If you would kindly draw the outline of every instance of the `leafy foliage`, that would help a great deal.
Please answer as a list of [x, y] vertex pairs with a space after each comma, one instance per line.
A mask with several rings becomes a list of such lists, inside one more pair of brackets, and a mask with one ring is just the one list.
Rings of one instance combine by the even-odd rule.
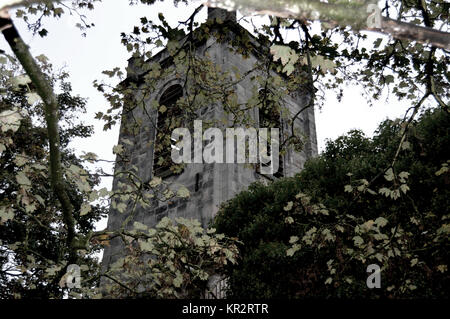
[[104, 296], [108, 297], [159, 298], [197, 298], [203, 295], [208, 288], [208, 279], [227, 264], [235, 264], [237, 257], [237, 248], [234, 240], [216, 233], [215, 229], [204, 230], [198, 221], [181, 218], [176, 218], [176, 223], [165, 216], [153, 229], [138, 222], [134, 223], [133, 230], [123, 235], [126, 242], [125, 255], [111, 264], [104, 276], [110, 279], [110, 284], [105, 284]]
[[[449, 241], [449, 177], [447, 167], [450, 154], [448, 149], [450, 116], [439, 109], [425, 111], [419, 120], [410, 127], [407, 136], [409, 147], [402, 151], [395, 164], [391, 166], [401, 135], [400, 121], [385, 121], [371, 140], [358, 131], [352, 131], [334, 141], [329, 141], [323, 154], [307, 163], [303, 171], [294, 178], [282, 179], [268, 186], [256, 183], [223, 205], [213, 224], [219, 232], [238, 237], [243, 244], [239, 246], [241, 256], [237, 266], [227, 268], [225, 274], [229, 277], [231, 297], [243, 298], [338, 297], [404, 298], [409, 297], [445, 297], [450, 278], [447, 269]], [[368, 289], [366, 285], [368, 264], [377, 264], [381, 267], [382, 289]]]
[[[65, 241], [66, 233], [62, 220], [59, 203], [52, 192], [48, 177], [48, 142], [47, 131], [40, 121], [43, 113], [40, 101], [30, 101], [28, 96], [32, 86], [28, 78], [19, 74], [21, 70], [12, 61], [4, 59], [0, 65], [0, 86], [6, 89], [0, 97], [0, 219], [0, 298], [48, 298], [63, 297], [64, 290], [58, 284], [67, 264], [68, 248]], [[82, 167], [82, 161], [68, 148], [68, 144], [73, 138], [80, 137], [84, 138], [92, 134], [92, 128], [76, 122], [76, 118], [85, 108], [85, 100], [77, 96], [73, 96], [71, 87], [67, 80], [68, 75], [64, 72], [59, 74], [51, 73], [51, 66], [42, 59], [41, 67], [48, 71], [48, 75], [54, 85], [59, 87], [60, 120], [63, 127], [61, 134], [61, 144], [63, 148], [63, 162], [68, 174], [76, 169], [86, 175], [68, 181], [67, 187], [70, 191], [70, 199], [76, 210], [75, 216], [80, 234], [86, 235], [93, 230], [94, 225], [105, 213], [105, 209], [97, 205], [89, 206], [89, 213], [83, 212], [90, 198], [79, 187], [90, 188], [98, 183], [98, 179], [87, 173]], [[88, 277], [96, 275], [98, 265], [96, 259], [90, 254], [80, 258], [79, 263], [83, 265], [84, 275]], [[99, 250], [99, 245], [92, 247], [91, 253]]]

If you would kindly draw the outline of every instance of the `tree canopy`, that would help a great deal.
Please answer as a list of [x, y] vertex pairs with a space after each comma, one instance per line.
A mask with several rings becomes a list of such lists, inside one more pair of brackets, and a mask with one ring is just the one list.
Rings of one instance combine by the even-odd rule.
[[[21, 68], [12, 61], [2, 58], [0, 85], [4, 89], [0, 103], [0, 205], [0, 292], [0, 298], [61, 298], [64, 294], [59, 284], [69, 260], [69, 247], [66, 240], [67, 235], [61, 210], [61, 206], [50, 187], [48, 164], [49, 150], [47, 129], [42, 121], [43, 111], [38, 105], [38, 99], [30, 92], [32, 84]], [[50, 63], [43, 57], [39, 57], [39, 63], [54, 87], [60, 92], [57, 96], [61, 129], [61, 161], [67, 177], [65, 186], [69, 192], [69, 199], [75, 210], [73, 217], [77, 224], [79, 235], [86, 235], [93, 230], [95, 222], [106, 216], [106, 209], [98, 205], [88, 205], [89, 195], [88, 191], [98, 183], [98, 179], [83, 169], [83, 159], [76, 157], [73, 150], [68, 148], [69, 142], [77, 137], [86, 138], [92, 134], [92, 128], [77, 121], [78, 116], [85, 111], [85, 99], [74, 95], [66, 72], [55, 73]], [[94, 278], [92, 285], [96, 285], [95, 277], [98, 270], [98, 262], [93, 254], [100, 249], [100, 245], [93, 245], [88, 255], [82, 256], [77, 260], [87, 276]]]
[[[267, 186], [258, 182], [223, 205], [213, 224], [219, 232], [238, 237], [243, 244], [239, 245], [240, 256], [237, 266], [228, 267], [225, 274], [229, 279], [229, 296], [236, 298], [299, 298], [303, 297], [374, 298], [446, 298], [449, 279], [448, 267], [449, 169], [449, 115], [441, 110], [427, 110], [408, 129], [408, 137], [395, 164], [391, 165], [402, 131], [401, 122], [388, 120], [382, 123], [373, 138], [366, 138], [362, 132], [355, 130], [333, 141], [328, 141], [325, 151], [317, 158], [308, 162], [303, 171], [293, 178], [283, 179]], [[377, 264], [381, 269], [381, 289], [368, 289], [366, 285], [367, 274], [366, 269], [369, 264]]]

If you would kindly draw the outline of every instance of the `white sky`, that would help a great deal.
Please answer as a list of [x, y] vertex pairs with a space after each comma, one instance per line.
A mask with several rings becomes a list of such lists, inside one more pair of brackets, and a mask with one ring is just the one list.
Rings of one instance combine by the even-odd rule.
[[[74, 93], [89, 99], [87, 106], [88, 113], [81, 118], [87, 123], [95, 126], [95, 134], [91, 138], [76, 141], [71, 145], [80, 155], [82, 151], [97, 153], [99, 158], [113, 160], [112, 147], [117, 143], [118, 135], [118, 126], [107, 132], [102, 131], [103, 122], [94, 119], [94, 114], [99, 111], [105, 111], [108, 105], [101, 93], [94, 89], [92, 84], [95, 79], [100, 80], [106, 78], [100, 73], [118, 66], [125, 68], [130, 55], [120, 41], [120, 32], [130, 32], [134, 25], [139, 25], [139, 18], [145, 16], [150, 20], [158, 21], [157, 16], [159, 12], [170, 13], [165, 15], [168, 21], [173, 27], [179, 21], [185, 21], [193, 11], [180, 4], [178, 9], [173, 7], [172, 1], [159, 2], [153, 6], [129, 6], [128, 0], [105, 1], [96, 5], [96, 9], [88, 13], [88, 21], [94, 22], [96, 26], [88, 31], [85, 38], [81, 36], [81, 31], [74, 26], [79, 20], [66, 14], [59, 20], [51, 18], [45, 20], [45, 27], [49, 32], [48, 37], [42, 38], [38, 35], [34, 36], [29, 32], [24, 24], [17, 20], [16, 24], [25, 42], [29, 44], [34, 55], [45, 54], [50, 60], [56, 69], [65, 66], [71, 75], [70, 80], [73, 86]], [[401, 105], [393, 99], [388, 103], [384, 100], [374, 102], [374, 107], [369, 107], [362, 95], [359, 87], [349, 87], [344, 92], [344, 98], [340, 104], [332, 95], [327, 96], [325, 104], [321, 111], [316, 110], [316, 121], [319, 150], [323, 150], [325, 143], [325, 139], [333, 139], [355, 128], [362, 129], [369, 137], [383, 119], [402, 116], [409, 105]], [[108, 178], [102, 182], [102, 186], [110, 188], [112, 180]], [[0, 48], [4, 49], [8, 47], [3, 37], [0, 41]], [[206, 10], [202, 10], [202, 15], [206, 18]], [[112, 166], [101, 165], [107, 170]], [[190, 6], [197, 7], [198, 2]]]

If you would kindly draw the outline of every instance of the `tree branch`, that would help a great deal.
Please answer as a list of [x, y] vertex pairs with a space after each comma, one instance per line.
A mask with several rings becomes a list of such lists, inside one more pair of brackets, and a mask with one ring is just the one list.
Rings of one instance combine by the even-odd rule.
[[443, 32], [429, 27], [422, 27], [412, 23], [403, 22], [385, 17], [381, 17], [381, 26], [377, 28], [368, 26], [368, 18], [370, 14], [368, 11], [368, 5], [375, 2], [370, 0], [355, 2], [328, 3], [309, 0], [272, 1], [264, 0], [237, 0], [233, 1], [213, 0], [208, 0], [206, 5], [212, 7], [217, 7], [229, 10], [239, 10], [250, 11], [256, 14], [267, 14], [285, 18], [295, 18], [303, 21], [308, 20], [318, 20], [327, 23], [332, 26], [350, 26], [356, 31], [361, 30], [374, 31], [389, 34], [395, 38], [430, 44], [443, 49], [450, 50], [450, 33]]
[[428, 97], [431, 93], [430, 92], [426, 92], [425, 94], [416, 105], [414, 108], [413, 113], [406, 123], [402, 133], [400, 141], [393, 159], [391, 165], [392, 168], [394, 168], [395, 163], [397, 159], [402, 148], [402, 145], [405, 140], [407, 133], [409, 125], [411, 124], [423, 103]]
[[396, 20], [384, 17], [382, 17], [382, 24], [381, 29], [369, 28], [366, 30], [380, 32], [392, 35], [394, 38], [406, 40], [419, 42], [433, 45], [433, 46], [448, 50], [450, 49], [450, 33], [443, 32], [429, 27], [424, 27], [420, 26], [410, 23], [403, 22]]

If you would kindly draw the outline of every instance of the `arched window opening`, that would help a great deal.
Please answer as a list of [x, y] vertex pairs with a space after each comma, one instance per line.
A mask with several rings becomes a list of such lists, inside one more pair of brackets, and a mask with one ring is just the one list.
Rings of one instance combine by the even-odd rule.
[[171, 151], [175, 146], [175, 141], [171, 140], [171, 136], [172, 132], [175, 128], [182, 127], [182, 110], [177, 105], [177, 100], [183, 96], [183, 88], [178, 84], [170, 87], [164, 92], [159, 101], [159, 106], [157, 122], [156, 136], [154, 146], [153, 176], [157, 176], [162, 178], [173, 174], [175, 171], [170, 169], [174, 164], [171, 158]]
[[[274, 100], [273, 94], [268, 90], [262, 88], [259, 92], [258, 99], [259, 101], [258, 108], [259, 128], [279, 128], [280, 136], [282, 131], [282, 126], [281, 115], [279, 110]], [[279, 168], [277, 172], [273, 174], [273, 176], [279, 178], [284, 176], [284, 165], [283, 156], [280, 152], [279, 159]], [[268, 149], [268, 154], [270, 157], [271, 151], [270, 146]], [[272, 164], [270, 163], [260, 165], [266, 166], [270, 166]], [[259, 172], [259, 166], [257, 166], [257, 172]]]

